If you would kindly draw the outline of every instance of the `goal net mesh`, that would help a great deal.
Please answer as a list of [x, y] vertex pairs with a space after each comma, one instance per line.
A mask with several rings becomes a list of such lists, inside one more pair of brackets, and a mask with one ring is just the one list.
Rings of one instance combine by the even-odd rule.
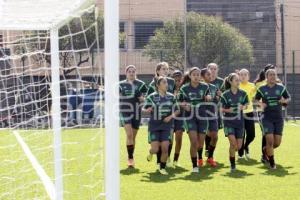
[[3, 34], [0, 43], [0, 144], [1, 152], [0, 157], [1, 161], [0, 178], [0, 199], [51, 199], [51, 191], [54, 187], [55, 178], [54, 171], [55, 162], [62, 162], [63, 168], [63, 194], [65, 199], [103, 199], [104, 185], [104, 157], [103, 117], [103, 78], [102, 74], [103, 58], [102, 52], [103, 46], [103, 15], [97, 12], [95, 5], [81, 10], [59, 28], [60, 89], [62, 140], [62, 161], [54, 160], [54, 143], [52, 127], [51, 63], [50, 30], [0, 30]]

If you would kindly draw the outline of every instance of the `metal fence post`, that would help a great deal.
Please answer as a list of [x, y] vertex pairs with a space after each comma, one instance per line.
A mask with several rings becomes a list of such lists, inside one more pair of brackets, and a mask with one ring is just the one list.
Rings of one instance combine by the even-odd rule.
[[296, 116], [294, 115], [296, 115], [295, 110], [296, 110], [295, 99], [295, 92], [296, 94], [295, 88], [296, 90], [295, 86], [296, 88], [295, 83], [295, 75], [296, 77], [295, 68], [295, 51], [292, 51], [292, 101], [293, 117], [294, 121], [296, 120]]

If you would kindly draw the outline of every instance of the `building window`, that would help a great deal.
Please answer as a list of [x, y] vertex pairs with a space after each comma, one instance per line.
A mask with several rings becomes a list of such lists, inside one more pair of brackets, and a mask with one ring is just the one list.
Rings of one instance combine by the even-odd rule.
[[120, 42], [119, 48], [124, 49], [126, 48], [126, 44], [125, 46], [126, 40], [126, 35], [125, 26], [125, 22], [120, 22], [119, 25], [120, 39], [121, 37]]
[[3, 47], [3, 35], [0, 35], [0, 47]]
[[136, 22], [134, 23], [135, 39], [135, 47], [136, 49], [140, 49], [144, 48], [145, 44], [146, 46], [151, 36], [153, 36], [156, 29], [158, 28], [162, 28], [163, 26], [163, 22]]

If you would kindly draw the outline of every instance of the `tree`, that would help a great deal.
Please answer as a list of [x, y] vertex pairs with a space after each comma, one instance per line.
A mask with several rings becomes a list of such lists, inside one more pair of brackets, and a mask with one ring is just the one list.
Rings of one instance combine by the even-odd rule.
[[[222, 66], [243, 66], [251, 64], [254, 62], [253, 53], [253, 48], [248, 38], [241, 33], [237, 29], [226, 23], [219, 18], [196, 13], [190, 11], [187, 15], [187, 37], [186, 39], [187, 43], [186, 47], [187, 55], [187, 66], [197, 66], [202, 67], [211, 62], [215, 62]], [[162, 28], [156, 30], [154, 36], [150, 39], [148, 44], [146, 45], [144, 55], [149, 56], [151, 60], [162, 60], [168, 62], [173, 68], [183, 69], [185, 61], [184, 44], [184, 24], [179, 18], [172, 21], [167, 21]]]

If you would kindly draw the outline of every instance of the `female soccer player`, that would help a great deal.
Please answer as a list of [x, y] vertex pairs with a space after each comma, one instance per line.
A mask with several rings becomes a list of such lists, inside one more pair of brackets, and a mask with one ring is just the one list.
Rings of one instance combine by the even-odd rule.
[[[256, 88], [256, 90], [260, 87], [266, 84], [266, 78], [265, 74], [267, 70], [272, 69], [276, 69], [276, 66], [271, 64], [267, 64], [263, 70], [259, 73], [255, 81], [254, 81]], [[268, 159], [265, 151], [266, 149], [266, 139], [264, 135], [262, 137], [262, 143], [261, 150], [262, 154], [261, 158], [261, 162], [264, 163], [268, 162]], [[255, 106], [255, 109], [257, 113], [259, 119], [259, 123], [262, 131], [263, 133], [263, 130], [261, 122], [261, 117], [262, 109], [261, 111], [260, 107]], [[278, 83], [281, 82], [278, 78]]]
[[[210, 70], [211, 74], [211, 79], [210, 83], [217, 87], [217, 95], [220, 96], [221, 96], [222, 93], [221, 90], [224, 83], [224, 80], [218, 76], [219, 70], [219, 68], [217, 64], [215, 63], [211, 63], [207, 65], [207, 68]], [[209, 135], [206, 135], [205, 141], [206, 151], [206, 156], [208, 156], [208, 149], [211, 139]], [[222, 129], [223, 127], [223, 123], [221, 117], [221, 115], [218, 108], [218, 129]]]
[[[211, 63], [207, 65], [207, 67], [211, 72], [211, 79], [212, 79], [210, 83], [214, 85], [219, 89], [217, 90], [220, 90], [222, 85], [223, 85], [224, 81], [223, 79], [218, 76], [219, 70], [219, 68], [217, 64], [215, 63]], [[220, 93], [219, 94], [220, 96]]]
[[206, 137], [207, 136], [210, 138], [210, 142], [206, 148], [207, 148], [208, 152], [208, 156], [207, 163], [212, 167], [216, 167], [217, 165], [213, 158], [214, 151], [217, 143], [218, 137], [218, 104], [220, 97], [217, 93], [218, 89], [216, 86], [210, 83], [212, 79], [211, 76], [211, 71], [207, 68], [205, 68], [201, 70], [201, 75], [203, 79], [209, 86], [210, 94], [211, 94], [212, 100], [211, 104], [207, 104], [208, 129]]
[[235, 171], [236, 167], [235, 160], [235, 152], [241, 149], [244, 132], [244, 125], [243, 110], [245, 110], [249, 101], [247, 95], [244, 91], [239, 89], [240, 82], [238, 74], [232, 72], [225, 80], [225, 91], [221, 97], [221, 110], [223, 114], [224, 118], [223, 117], [224, 125], [224, 132], [226, 137], [228, 137], [230, 145], [229, 152], [230, 156], [231, 172]]
[[175, 88], [175, 80], [173, 78], [169, 77], [168, 78], [169, 72], [169, 66], [167, 62], [160, 62], [162, 63], [158, 63], [155, 69], [155, 76], [152, 81], [149, 85], [147, 93], [147, 96], [156, 91], [155, 85], [155, 81], [157, 77], [161, 76], [166, 77], [168, 84], [168, 92], [174, 94]]
[[249, 72], [247, 69], [242, 69], [239, 71], [240, 81], [241, 79], [240, 89], [244, 90], [247, 94], [249, 99], [249, 105], [248, 105], [246, 110], [244, 110], [244, 116], [245, 132], [242, 146], [238, 153], [239, 157], [243, 157], [244, 153], [247, 159], [251, 159], [250, 158], [249, 146], [254, 139], [255, 137], [255, 130], [254, 111], [252, 102], [254, 98], [256, 92], [256, 88], [254, 84], [249, 82], [250, 77]]
[[274, 149], [280, 146], [282, 138], [282, 134], [284, 125], [284, 120], [282, 114], [282, 106], [286, 106], [290, 100], [290, 96], [288, 92], [285, 87], [281, 84], [277, 84], [277, 74], [275, 69], [268, 69], [266, 73], [267, 84], [260, 87], [257, 91], [255, 98], [256, 101], [263, 100], [259, 103], [263, 111], [262, 116], [262, 125], [264, 133], [266, 140], [266, 152], [271, 169], [276, 169], [276, 166], [274, 158]]
[[[157, 80], [157, 77], [161, 76], [166, 77], [168, 84], [168, 92], [174, 94], [175, 88], [175, 80], [172, 78], [168, 77], [169, 71], [169, 66], [167, 62], [160, 62], [162, 63], [158, 63], [155, 70], [155, 76], [151, 83], [150, 82], [149, 87], [147, 92], [147, 96], [156, 91], [155, 85], [155, 80]], [[160, 160], [161, 150], [159, 150], [157, 154], [157, 164], [159, 167]], [[169, 146], [168, 154], [170, 155], [172, 147], [172, 143], [170, 143]], [[168, 166], [170, 166], [170, 160], [168, 157]]]
[[128, 167], [134, 167], [134, 155], [133, 157], [135, 146], [135, 139], [139, 128], [141, 117], [140, 109], [140, 105], [144, 100], [144, 95], [147, 91], [147, 88], [144, 82], [136, 78], [136, 67], [133, 65], [128, 65], [125, 70], [126, 75], [126, 79], [119, 83], [120, 99], [120, 113], [121, 123], [125, 130], [127, 136], [126, 145], [127, 143], [128, 161]]
[[[183, 112], [181, 112], [179, 116], [178, 115], [179, 119], [175, 119], [174, 122], [174, 126], [175, 142], [175, 151], [174, 155], [173, 164], [175, 167], [178, 166], [178, 161], [182, 144], [182, 137], [184, 130], [184, 128], [183, 119], [181, 119], [183, 116]], [[176, 70], [172, 75], [175, 81], [175, 85], [176, 87], [175, 91], [174, 93], [176, 97], [179, 92], [181, 85], [182, 87], [183, 76], [182, 72], [178, 70]], [[170, 154], [170, 151], [169, 152]], [[170, 158], [170, 155], [169, 156]]]
[[[209, 91], [209, 87], [206, 83], [200, 82], [201, 78], [201, 72], [199, 68], [193, 66], [189, 72], [190, 82], [182, 86], [179, 92], [178, 98], [181, 105], [185, 112], [185, 127], [189, 135], [190, 143], [190, 152], [193, 168], [192, 172], [199, 172], [199, 169], [203, 164], [202, 154], [204, 141], [207, 130], [208, 122], [207, 123], [206, 107], [204, 103], [211, 100], [210, 92]], [[197, 165], [197, 151], [198, 153], [198, 166]]]
[[159, 172], [163, 175], [168, 175], [167, 171], [165, 170], [166, 164], [168, 157], [168, 151], [169, 143], [171, 139], [171, 134], [173, 134], [172, 128], [173, 124], [173, 120], [179, 113], [179, 108], [174, 95], [168, 92], [167, 93], [168, 87], [167, 78], [161, 76], [156, 78], [156, 91], [148, 96], [145, 103], [143, 110], [151, 115], [148, 128], [149, 134], [149, 141], [151, 144], [151, 148], [149, 152], [150, 153], [147, 157], [147, 160], [150, 161], [152, 160], [152, 156], [158, 152], [161, 146], [160, 167]]

